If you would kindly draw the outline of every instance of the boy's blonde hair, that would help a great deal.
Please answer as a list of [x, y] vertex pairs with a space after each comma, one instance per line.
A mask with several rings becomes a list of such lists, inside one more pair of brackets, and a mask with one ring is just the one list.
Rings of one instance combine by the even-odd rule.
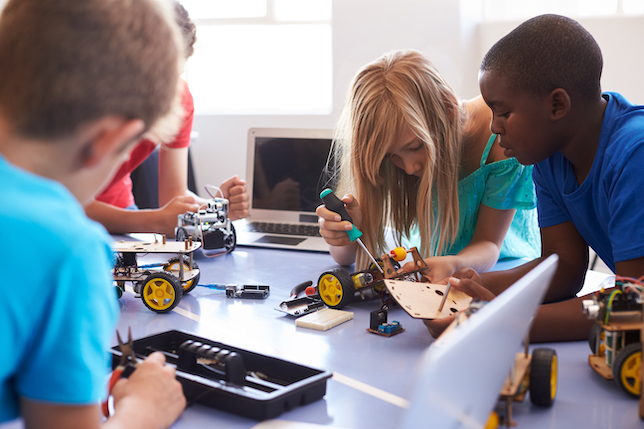
[[[418, 51], [405, 50], [388, 53], [362, 68], [353, 79], [346, 104], [339, 123], [335, 145], [340, 194], [354, 193], [360, 202], [363, 215], [362, 228], [366, 246], [377, 255], [387, 251], [385, 247], [385, 226], [393, 227], [396, 244], [400, 243], [402, 235], [409, 235], [410, 229], [415, 223], [419, 227], [421, 239], [421, 252], [425, 257], [441, 254], [456, 237], [459, 219], [458, 188], [459, 168], [462, 150], [464, 113], [453, 91], [426, 57]], [[400, 137], [406, 125], [425, 143], [424, 151], [427, 157], [426, 167], [421, 177], [411, 176], [395, 166], [386, 156], [389, 146]], [[366, 263], [365, 255], [358, 254], [357, 265], [362, 268]]]
[[0, 18], [0, 113], [9, 121], [14, 133], [24, 137], [50, 140], [70, 136], [82, 124], [108, 116], [144, 120], [147, 129], [162, 115], [168, 111], [175, 95], [184, 56], [182, 40], [170, 5], [160, 0], [10, 0], [4, 9]]

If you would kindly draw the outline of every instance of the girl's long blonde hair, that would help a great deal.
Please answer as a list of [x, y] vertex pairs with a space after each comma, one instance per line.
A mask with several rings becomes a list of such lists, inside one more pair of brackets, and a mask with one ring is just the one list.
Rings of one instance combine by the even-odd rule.
[[[339, 194], [353, 193], [360, 203], [363, 216], [361, 227], [365, 244], [376, 257], [387, 251], [385, 247], [385, 227], [393, 227], [395, 243], [399, 245], [403, 235], [408, 236], [412, 225], [418, 224], [421, 240], [421, 254], [425, 257], [441, 254], [456, 238], [459, 219], [458, 187], [459, 171], [463, 142], [464, 111], [453, 91], [426, 57], [418, 51], [406, 50], [388, 53], [362, 68], [354, 77], [338, 127], [334, 146]], [[391, 144], [399, 138], [406, 125], [425, 143], [426, 164], [421, 177], [411, 176], [395, 166], [386, 155]], [[359, 252], [356, 266], [362, 268], [367, 264], [366, 256]]]

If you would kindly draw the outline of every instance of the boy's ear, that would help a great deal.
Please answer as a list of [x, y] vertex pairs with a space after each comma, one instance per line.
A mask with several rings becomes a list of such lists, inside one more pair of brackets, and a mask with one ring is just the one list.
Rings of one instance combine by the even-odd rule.
[[556, 88], [548, 95], [547, 99], [547, 103], [550, 115], [552, 120], [556, 121], [562, 119], [570, 113], [571, 105], [571, 99], [567, 91], [561, 88]]
[[145, 128], [144, 122], [140, 119], [128, 120], [116, 117], [107, 117], [93, 123], [81, 131], [81, 137], [84, 142], [81, 154], [81, 165], [84, 167], [92, 167], [98, 164], [108, 155], [118, 156], [128, 149], [130, 145], [140, 137]]

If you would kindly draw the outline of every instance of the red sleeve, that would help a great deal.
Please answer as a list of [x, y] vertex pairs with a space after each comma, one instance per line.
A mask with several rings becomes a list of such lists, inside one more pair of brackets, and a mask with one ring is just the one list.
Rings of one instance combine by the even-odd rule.
[[191, 135], [194, 117], [194, 101], [187, 84], [188, 83], [184, 83], [184, 89], [182, 93], [182, 101], [181, 99], [182, 106], [185, 116], [181, 127], [173, 142], [167, 144], [168, 147], [173, 148], [182, 148], [190, 146]]
[[[132, 183], [130, 179], [130, 173], [136, 168], [153, 152], [156, 147], [154, 143], [149, 140], [142, 140], [133, 149], [128, 160], [121, 165], [111, 182], [95, 199], [114, 206], [124, 208], [134, 204], [134, 199], [132, 193]], [[184, 87], [181, 101], [185, 116], [183, 122], [179, 131], [172, 142], [167, 144], [167, 147], [174, 148], [184, 148], [190, 146], [192, 128], [194, 116], [194, 105], [193, 98], [189, 90], [187, 83], [184, 82]]]
[[110, 183], [96, 198], [96, 200], [121, 208], [125, 208], [134, 204], [134, 198], [132, 194], [132, 183], [130, 177], [130, 173], [144, 161], [155, 149], [156, 145], [148, 140], [142, 140], [133, 148], [128, 159], [121, 165]]

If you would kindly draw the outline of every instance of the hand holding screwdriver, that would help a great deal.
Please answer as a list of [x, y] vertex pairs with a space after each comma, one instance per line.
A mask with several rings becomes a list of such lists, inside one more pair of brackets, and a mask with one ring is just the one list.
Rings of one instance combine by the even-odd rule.
[[[321, 192], [320, 196], [322, 199], [327, 209], [340, 215], [342, 220], [351, 222], [353, 224], [353, 220], [347, 212], [344, 203], [333, 193], [331, 189], [327, 188]], [[354, 224], [353, 228], [347, 232], [349, 239], [353, 242], [357, 242], [378, 269], [384, 274], [382, 269], [373, 256], [366, 247], [360, 238], [363, 234]]]

